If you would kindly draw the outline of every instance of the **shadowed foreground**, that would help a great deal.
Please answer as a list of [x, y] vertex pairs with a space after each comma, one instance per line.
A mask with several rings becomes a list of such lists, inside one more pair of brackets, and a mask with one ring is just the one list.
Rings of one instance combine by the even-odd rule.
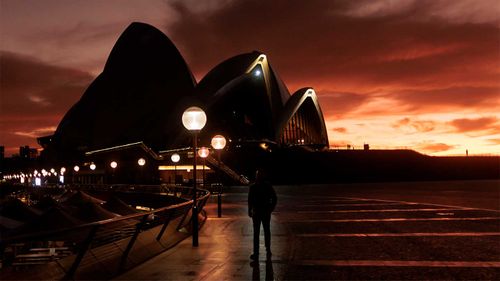
[[[186, 239], [179, 245], [120, 276], [115, 280], [305, 280], [357, 279], [420, 280], [425, 279], [468, 280], [498, 280], [500, 276], [500, 211], [500, 181], [477, 181], [472, 182], [438, 182], [312, 186], [277, 186], [278, 206], [272, 218], [272, 248], [274, 255], [269, 262], [262, 255], [258, 264], [251, 264], [249, 258], [252, 247], [252, 235], [251, 220], [247, 217], [246, 200], [247, 187], [235, 187], [225, 194], [223, 201], [223, 218], [216, 218], [217, 211], [214, 196], [206, 208], [209, 218], [200, 233], [200, 248], [192, 248], [190, 239]], [[264, 246], [261, 237], [261, 253]]]

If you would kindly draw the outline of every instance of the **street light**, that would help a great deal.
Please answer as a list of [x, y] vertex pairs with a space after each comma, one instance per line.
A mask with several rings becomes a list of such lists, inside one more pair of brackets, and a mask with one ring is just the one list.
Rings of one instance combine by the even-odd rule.
[[116, 161], [112, 161], [110, 164], [110, 166], [112, 169], [112, 177], [111, 181], [112, 185], [114, 183], [115, 169], [116, 169], [118, 165]]
[[171, 155], [171, 160], [174, 164], [174, 185], [176, 185], [177, 184], [176, 177], [177, 176], [176, 169], [177, 164], [180, 160], [180, 155], [176, 153], [175, 153]]
[[138, 165], [140, 166], [144, 166], [146, 162], [147, 161], [143, 158], [139, 158], [141, 159], [138, 159]]
[[96, 166], [93, 162], [90, 166], [91, 171], [92, 170], [95, 170], [96, 168]]
[[203, 179], [202, 184], [203, 182], [203, 187], [205, 187], [205, 158], [208, 157], [209, 153], [209, 149], [206, 147], [201, 147], [198, 151], [198, 155], [203, 159], [203, 163], [202, 174]]
[[198, 246], [198, 211], [197, 207], [196, 172], [196, 165], [197, 155], [196, 151], [197, 143], [197, 135], [200, 130], [205, 126], [207, 119], [205, 112], [201, 108], [193, 106], [185, 110], [182, 116], [182, 123], [186, 129], [193, 133], [193, 194], [194, 192], [193, 199], [192, 219], [193, 225], [193, 246], [196, 247]]
[[140, 180], [144, 185], [145, 183], [144, 181], [143, 168], [146, 163], [146, 160], [143, 158], [139, 158], [137, 162], [139, 166], [140, 172]]
[[221, 151], [225, 146], [226, 144], [226, 140], [224, 136], [220, 135], [217, 135], [212, 138], [211, 143], [212, 147], [217, 151], [218, 165], [218, 171], [217, 171], [219, 183], [220, 184], [217, 197], [218, 199], [218, 215], [219, 219], [221, 217], [222, 209], [221, 195], [222, 191], [222, 182], [220, 178], [221, 161], [220, 157]]

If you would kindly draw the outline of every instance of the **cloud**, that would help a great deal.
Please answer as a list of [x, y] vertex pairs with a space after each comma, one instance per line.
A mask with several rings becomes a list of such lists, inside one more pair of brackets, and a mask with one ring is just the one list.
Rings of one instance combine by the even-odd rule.
[[47, 64], [34, 58], [4, 51], [0, 53], [0, 91], [1, 95], [0, 112], [0, 144], [5, 146], [8, 153], [13, 153], [19, 145], [37, 146], [35, 138], [52, 132], [63, 116], [73, 104], [77, 102], [91, 81], [93, 77], [85, 72]]
[[91, 0], [87, 1], [33, 0], [24, 0], [22, 1], [1, 1], [0, 18], [0, 33], [2, 37], [0, 44], [0, 49], [37, 57], [44, 61], [70, 68], [75, 68], [98, 74], [102, 68], [111, 48], [121, 32], [133, 21], [147, 22], [160, 28], [177, 19], [167, 0], [149, 0], [145, 3], [134, 0], [111, 0], [107, 1]]
[[360, 0], [356, 1], [349, 1], [349, 6], [345, 13], [350, 16], [357, 17], [385, 17], [390, 15], [405, 14], [409, 15], [411, 19], [423, 21], [433, 20], [440, 20], [455, 23], [498, 23], [498, 16], [500, 13], [500, 8], [498, 4], [495, 0], [484, 0], [480, 1], [474, 0], [456, 0], [452, 1], [446, 0], [380, 0], [376, 1], [368, 0]]
[[344, 92], [317, 91], [320, 104], [325, 115], [329, 115], [340, 116], [347, 113], [358, 109], [364, 104], [370, 100], [370, 94], [363, 94]]
[[488, 142], [492, 145], [500, 145], [500, 138], [490, 138], [492, 139], [487, 139]]
[[454, 131], [460, 133], [472, 132], [483, 131], [487, 130], [497, 132], [495, 133], [500, 133], [500, 130], [498, 124], [499, 119], [496, 117], [482, 117], [475, 119], [469, 119], [465, 118], [455, 119], [449, 122], [450, 125], [454, 127]]
[[47, 64], [31, 57], [23, 56], [18, 54], [2, 51], [0, 54], [0, 68], [3, 72], [0, 76], [0, 90], [2, 93], [2, 101], [0, 115], [2, 117], [19, 115], [42, 116], [58, 114], [62, 115], [79, 99], [93, 78], [90, 74], [80, 71]]
[[435, 121], [425, 120], [411, 120], [410, 118], [406, 117], [404, 118], [399, 120], [395, 122], [392, 126], [392, 127], [396, 129], [400, 129], [409, 133], [423, 133], [430, 132], [434, 130], [436, 126], [436, 122]]
[[344, 11], [344, 14], [355, 17], [381, 17], [408, 12], [415, 4], [415, 0], [394, 0], [364, 1], [362, 0], [349, 3], [349, 7]]
[[[287, 83], [297, 88], [306, 84], [319, 89], [334, 89], [350, 87], [361, 88], [373, 88], [381, 85], [406, 85], [410, 84], [435, 85], [451, 84], [457, 82], [475, 84], [480, 79], [494, 83], [498, 74], [494, 63], [499, 59], [497, 47], [500, 41], [497, 27], [493, 25], [464, 24], [452, 25], [445, 21], [430, 21], [416, 22], [409, 19], [407, 14], [399, 12], [387, 16], [373, 17], [352, 17], [345, 14], [350, 8], [356, 2], [332, 1], [308, 1], [306, 6], [302, 1], [288, 1], [279, 0], [266, 2], [256, 1], [233, 1], [203, 16], [194, 13], [180, 1], [175, 5], [179, 20], [169, 27], [170, 34], [196, 73], [205, 73], [217, 63], [233, 55], [257, 49], [268, 54], [271, 62]], [[411, 10], [417, 18], [418, 11]], [[282, 10], [286, 5], [286, 14]]]
[[336, 140], [332, 143], [330, 143], [330, 146], [333, 148], [341, 148], [343, 149], [349, 147], [347, 146], [351, 147], [352, 143], [351, 141], [347, 140]]
[[456, 146], [443, 143], [425, 142], [418, 144], [416, 147], [417, 150], [422, 151], [429, 153], [434, 153], [447, 151], [452, 149], [456, 148]]
[[58, 127], [54, 126], [50, 126], [52, 127], [37, 128], [27, 132], [23, 131], [18, 131], [14, 132], [15, 135], [28, 137], [33, 138], [37, 138], [43, 136], [52, 134], [56, 129]]
[[347, 129], [343, 127], [340, 127], [336, 128], [331, 129], [336, 132], [344, 134], [347, 133]]
[[13, 116], [4, 118], [0, 117], [0, 145], [5, 146], [5, 154], [8, 155], [19, 152], [19, 146], [27, 145], [31, 147], [38, 147], [36, 137], [47, 135], [51, 134], [52, 131], [59, 122], [61, 117], [57, 115], [44, 117], [24, 115], [22, 116]]
[[445, 88], [406, 90], [402, 90], [395, 93], [388, 94], [387, 96], [396, 100], [401, 104], [407, 106], [407, 109], [415, 111], [421, 110], [425, 110], [429, 111], [430, 107], [438, 107], [443, 109], [443, 106], [449, 107], [462, 108], [478, 107], [485, 108], [495, 108], [500, 106], [500, 100], [497, 98], [500, 93], [500, 88], [494, 87], [448, 87], [450, 88]]

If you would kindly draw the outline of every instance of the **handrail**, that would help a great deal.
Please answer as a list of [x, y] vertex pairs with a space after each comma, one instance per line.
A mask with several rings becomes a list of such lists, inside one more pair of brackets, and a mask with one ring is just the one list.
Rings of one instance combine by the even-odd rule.
[[208, 162], [208, 163], [219, 169], [219, 170], [223, 172], [234, 180], [244, 185], [248, 185], [249, 183], [248, 179], [241, 175], [239, 175], [232, 169], [224, 163], [221, 161], [219, 161], [212, 156], [210, 155], [206, 158]]
[[[75, 258], [65, 259], [66, 253], [58, 258], [48, 260], [44, 263], [25, 261], [11, 264], [15, 266], [36, 266], [58, 267], [56, 271], [63, 274], [58, 277], [51, 275], [45, 275], [39, 272], [47, 272], [51, 274], [52, 270], [36, 270], [38, 279], [86, 279], [98, 276], [94, 269], [98, 269], [102, 265], [99, 259], [99, 252], [106, 253], [104, 258], [110, 258], [117, 262], [116, 267], [111, 268], [107, 267], [104, 274], [97, 279], [108, 279], [172, 247], [185, 238], [189, 236], [189, 232], [183, 231], [177, 231], [181, 228], [189, 230], [190, 224], [185, 223], [186, 219], [192, 220], [191, 209], [193, 199], [180, 203], [159, 208], [152, 211], [128, 215], [66, 228], [8, 237], [0, 241], [0, 249], [4, 250], [6, 246], [13, 245], [21, 241], [26, 247], [30, 247], [31, 242], [42, 241], [52, 238], [56, 241], [64, 240], [73, 244], [72, 254]], [[28, 267], [22, 271], [14, 270], [7, 271], [7, 275], [3, 275], [4, 271], [0, 269], [0, 279], [17, 279], [31, 273]], [[204, 189], [198, 189], [196, 193], [200, 213], [208, 200], [210, 192]], [[145, 243], [157, 243], [148, 254], [132, 255], [132, 252], [140, 252]], [[172, 190], [176, 196], [179, 189], [183, 195], [193, 195], [191, 187], [177, 186]], [[164, 235], [169, 222], [179, 220], [177, 227], [171, 229], [168, 235]], [[126, 250], [119, 249], [118, 245], [126, 246]], [[140, 239], [141, 241], [139, 249], [135, 246]], [[14, 255], [14, 259], [18, 257], [23, 255]], [[147, 235], [142, 233], [150, 233], [154, 235]], [[162, 190], [163, 186], [156, 186]], [[132, 260], [127, 257], [134, 256]]]
[[[159, 208], [152, 211], [133, 214], [108, 219], [94, 222], [87, 223], [76, 226], [40, 232], [14, 236], [8, 237], [5, 239], [0, 238], [0, 243], [9, 243], [21, 240], [25, 240], [31, 238], [49, 236], [53, 234], [62, 233], [79, 229], [92, 227], [99, 225], [99, 226], [119, 221], [142, 217], [146, 215], [151, 215], [155, 213], [177, 208], [188, 205], [192, 205], [193, 201], [192, 199], [185, 202], [173, 205], [171, 205]], [[208, 190], [200, 189], [198, 187], [197, 191], [206, 193], [202, 196], [197, 198], [197, 200], [202, 200], [209, 196], [210, 194]], [[181, 187], [179, 188], [192, 190], [192, 187]]]

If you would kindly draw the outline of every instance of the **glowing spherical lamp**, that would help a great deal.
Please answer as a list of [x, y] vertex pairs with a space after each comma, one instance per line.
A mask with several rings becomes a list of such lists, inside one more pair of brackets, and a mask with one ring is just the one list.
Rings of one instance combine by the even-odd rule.
[[179, 162], [180, 160], [180, 155], [176, 153], [175, 153], [171, 155], [171, 161], [175, 163]]
[[198, 154], [201, 158], [205, 158], [208, 157], [209, 153], [209, 149], [206, 147], [202, 147], [198, 150]]
[[144, 166], [146, 164], [146, 160], [144, 158], [140, 158], [139, 160], [138, 158], [138, 165], [140, 166]]
[[205, 125], [207, 121], [207, 118], [205, 113], [201, 108], [194, 106], [185, 110], [182, 116], [182, 122], [185, 128], [189, 130], [190, 131], [198, 131], [202, 129]]
[[211, 144], [214, 149], [219, 150], [224, 148], [226, 144], [226, 140], [224, 136], [220, 135], [217, 135], [213, 137], [211, 141]]

